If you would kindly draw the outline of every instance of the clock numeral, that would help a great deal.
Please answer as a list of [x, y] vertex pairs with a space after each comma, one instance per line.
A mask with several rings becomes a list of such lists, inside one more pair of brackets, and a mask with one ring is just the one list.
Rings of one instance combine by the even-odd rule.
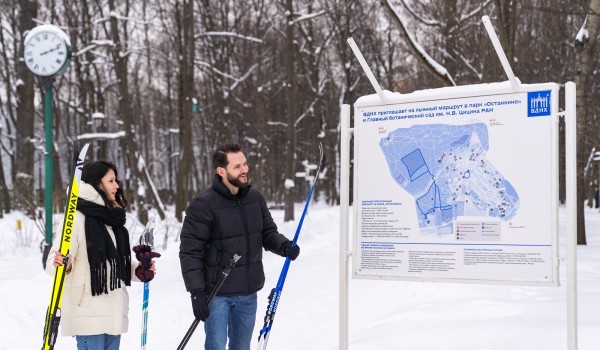
[[42, 69], [43, 74], [44, 73], [46, 72], [46, 68], [44, 66]]
[[60, 59], [57, 59], [56, 62], [59, 66], [62, 62]]
[[26, 54], [28, 56], [32, 56], [33, 54], [33, 52], [31, 51], [27, 51]]
[[44, 41], [45, 40], [49, 39], [48, 38], [48, 34], [43, 34]]
[[39, 35], [35, 37], [38, 42], [42, 41], [41, 40], [40, 36]]
[[59, 51], [58, 54], [60, 55], [64, 55], [64, 52], [63, 51]]
[[33, 61], [33, 58], [31, 58], [27, 60], [27, 62], [32, 63], [33, 63], [34, 59]]
[[32, 68], [37, 71], [39, 68], [38, 64], [37, 64]]

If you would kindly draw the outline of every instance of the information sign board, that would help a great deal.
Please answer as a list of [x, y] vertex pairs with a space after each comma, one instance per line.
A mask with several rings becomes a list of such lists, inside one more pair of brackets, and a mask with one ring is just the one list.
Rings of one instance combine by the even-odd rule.
[[353, 277], [358, 278], [446, 281], [450, 282], [528, 284], [558, 284], [557, 234], [558, 210], [558, 138], [557, 134], [558, 84], [520, 85], [519, 93], [493, 84], [470, 86], [464, 89], [457, 88], [422, 91], [390, 98], [385, 103], [372, 99], [359, 99], [355, 104], [355, 149], [354, 242]]

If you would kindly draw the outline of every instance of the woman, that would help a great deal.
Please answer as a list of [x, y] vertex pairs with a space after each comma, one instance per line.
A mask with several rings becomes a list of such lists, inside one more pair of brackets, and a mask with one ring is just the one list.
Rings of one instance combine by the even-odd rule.
[[132, 280], [147, 282], [154, 277], [155, 269], [152, 259], [161, 255], [134, 246], [138, 260], [146, 259], [145, 264], [131, 263], [131, 252], [129, 242], [129, 233], [125, 227], [127, 202], [124, 197], [117, 175], [117, 170], [114, 164], [104, 161], [96, 161], [85, 164], [82, 171], [82, 180], [79, 187], [79, 196], [69, 256], [65, 257], [57, 251], [60, 241], [60, 235], [51, 249], [46, 266], [49, 274], [53, 275], [55, 267], [66, 263], [66, 275], [63, 295], [61, 324], [63, 336], [76, 336], [78, 350], [99, 349], [113, 350], [119, 349], [120, 335], [128, 331], [128, 294], [126, 288]]

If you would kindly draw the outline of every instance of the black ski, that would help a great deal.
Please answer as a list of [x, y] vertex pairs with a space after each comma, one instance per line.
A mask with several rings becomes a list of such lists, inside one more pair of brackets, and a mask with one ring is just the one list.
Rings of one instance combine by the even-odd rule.
[[[225, 268], [222, 273], [215, 287], [207, 299], [206, 305], [208, 305], [214, 297], [218, 292], [225, 281], [225, 280], [234, 267], [237, 261], [242, 257], [236, 253], [230, 260]], [[199, 319], [195, 319], [177, 348], [177, 350], [182, 350], [184, 349], [200, 321]]]

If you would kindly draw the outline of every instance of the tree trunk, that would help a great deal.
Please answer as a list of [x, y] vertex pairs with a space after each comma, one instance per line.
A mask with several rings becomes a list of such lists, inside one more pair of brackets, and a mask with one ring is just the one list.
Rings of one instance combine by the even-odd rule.
[[[21, 84], [17, 84], [17, 97], [18, 101], [17, 110], [17, 118], [19, 126], [16, 130], [17, 137], [16, 158], [16, 163], [14, 165], [16, 169], [15, 190], [15, 197], [17, 206], [24, 210], [33, 218], [35, 217], [35, 210], [37, 202], [34, 189], [34, 146], [31, 142], [34, 138], [34, 92], [35, 76], [26, 66], [24, 61], [20, 60], [17, 64], [17, 76], [24, 82]], [[19, 33], [24, 35], [35, 26], [33, 19], [37, 17], [38, 4], [36, 1], [20, 0]], [[23, 52], [23, 37], [18, 42], [19, 53]]]
[[[111, 32], [114, 43], [114, 47], [111, 51], [115, 67], [115, 73], [118, 78], [119, 101], [118, 106], [119, 113], [122, 118], [126, 136], [120, 139], [123, 151], [125, 152], [132, 178], [129, 186], [134, 186], [132, 191], [136, 208], [140, 222], [144, 225], [148, 222], [148, 211], [146, 198], [153, 198], [155, 207], [161, 219], [166, 218], [163, 209], [160, 205], [161, 201], [152, 190], [151, 180], [145, 176], [145, 162], [140, 162], [140, 153], [136, 141], [136, 136], [134, 132], [133, 114], [131, 108], [131, 97], [129, 92], [128, 75], [128, 56], [126, 53], [126, 40], [121, 38], [119, 30], [119, 22], [115, 16], [110, 16], [110, 22]], [[108, 2], [111, 13], [116, 11], [114, 0], [109, 0]], [[138, 191], [140, 186], [145, 188], [144, 194]], [[126, 27], [123, 32], [126, 37], [127, 34]], [[130, 8], [127, 4], [124, 8]]]
[[[2, 131], [11, 134], [11, 125], [15, 124], [13, 121], [15, 120], [14, 111], [13, 100], [10, 96], [14, 96], [12, 78], [10, 74], [5, 74], [5, 94], [8, 97], [4, 106], [0, 97], [0, 109], [5, 110], [6, 114], [1, 117], [4, 128]], [[10, 173], [6, 174], [4, 172], [4, 163], [5, 159], [2, 151], [6, 149], [4, 144], [0, 144], [0, 217], [2, 217], [4, 211], [8, 212], [12, 209], [9, 190], [7, 183], [9, 178], [14, 179]], [[2, 47], [1, 58], [0, 60], [3, 61], [3, 65], [0, 69], [0, 71], [4, 69], [6, 72], [10, 72], [13, 68], [10, 63], [6, 45], [0, 45]], [[6, 157], [8, 160], [7, 169], [11, 168], [13, 157], [10, 156], [10, 152], [7, 152]], [[3, 30], [0, 30], [0, 42], [5, 43], [9, 42], [5, 38]], [[9, 146], [12, 142], [8, 142]]]
[[295, 121], [297, 117], [296, 90], [295, 57], [294, 30], [293, 18], [294, 20], [293, 4], [293, 0], [286, 0], [287, 13], [286, 20], [286, 47], [287, 51], [286, 56], [287, 80], [287, 138], [285, 160], [285, 200], [284, 221], [290, 221], [294, 220], [295, 186], [292, 185], [294, 181], [294, 173], [296, 146]]
[[8, 212], [9, 208], [9, 201], [8, 203], [9, 196], [8, 189], [6, 185], [5, 178], [5, 176], [3, 166], [3, 158], [2, 153], [0, 147], [0, 195], [2, 198], [2, 200], [0, 200], [0, 218], [2, 218], [5, 210]]
[[587, 188], [583, 174], [584, 168], [587, 161], [587, 156], [591, 146], [586, 137], [587, 129], [590, 124], [590, 114], [587, 107], [591, 102], [588, 93], [589, 77], [593, 76], [592, 70], [594, 66], [595, 50], [595, 44], [599, 29], [600, 19], [598, 15], [600, 12], [600, 0], [590, 0], [588, 9], [588, 13], [584, 25], [588, 32], [588, 36], [584, 36], [577, 40], [575, 44], [577, 53], [576, 60], [577, 74], [575, 78], [576, 87], [577, 137], [577, 201], [577, 243], [583, 245], [587, 245], [585, 225], [584, 202], [586, 198]]
[[179, 29], [179, 50], [180, 54], [179, 87], [178, 113], [179, 117], [179, 171], [177, 175], [176, 208], [176, 217], [180, 222], [182, 219], [182, 214], [186, 207], [189, 200], [190, 191], [194, 158], [192, 144], [192, 112], [193, 104], [192, 99], [194, 92], [194, 26], [193, 9], [194, 5], [192, 0], [185, 0], [183, 3], [183, 8], [176, 7], [177, 15], [180, 24]]
[[498, 12], [497, 21], [498, 19], [499, 37], [500, 43], [505, 51], [509, 64], [513, 65], [515, 53], [516, 33], [517, 21], [516, 17], [517, 11], [517, 1], [511, 0], [495, 0], [496, 8]]

